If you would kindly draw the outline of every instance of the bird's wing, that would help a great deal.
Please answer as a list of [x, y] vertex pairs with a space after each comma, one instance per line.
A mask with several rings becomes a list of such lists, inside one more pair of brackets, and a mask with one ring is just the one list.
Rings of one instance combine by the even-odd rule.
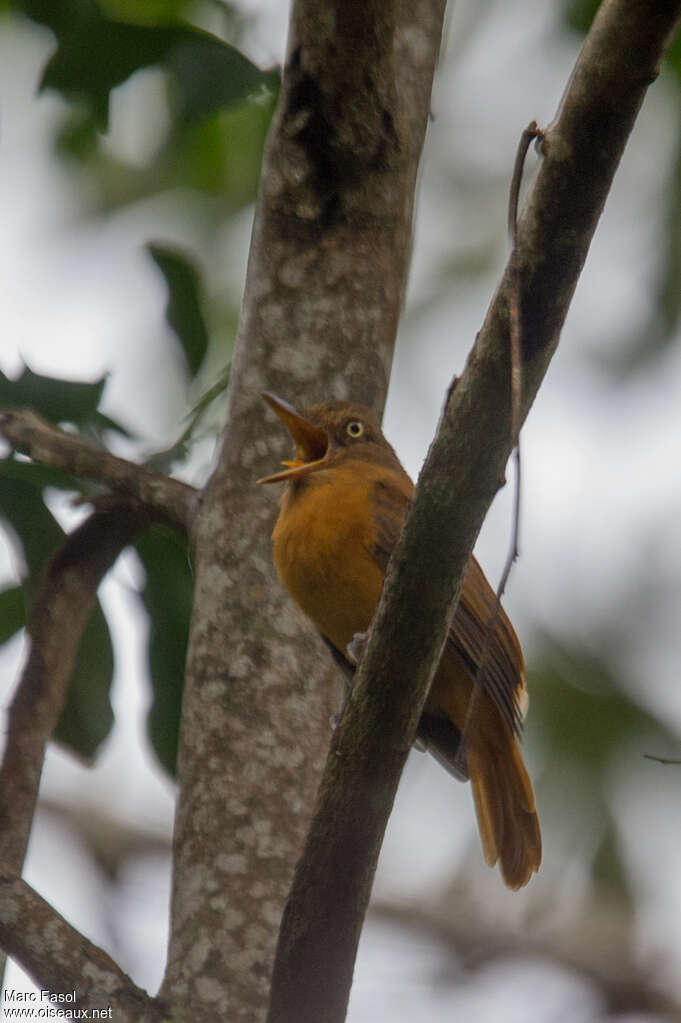
[[[496, 596], [476, 559], [472, 557], [468, 566], [460, 599], [448, 639], [468, 664], [472, 678], [478, 676], [485, 692], [490, 696], [512, 731], [517, 734], [521, 727], [526, 699], [523, 655], [516, 634], [506, 614], [500, 604], [495, 613]], [[479, 668], [481, 659], [484, 659], [483, 671]]]
[[[467, 665], [472, 680], [479, 674], [480, 682], [513, 732], [517, 734], [522, 721], [525, 698], [525, 684], [522, 652], [513, 628], [502, 607], [498, 608], [492, 630], [490, 626], [494, 613], [496, 597], [476, 559], [472, 557], [468, 566], [460, 598], [447, 641], [451, 644]], [[391, 553], [397, 542], [411, 499], [406, 487], [384, 478], [375, 483], [374, 502], [376, 525], [376, 539], [373, 553], [385, 573]], [[484, 671], [479, 673], [479, 665], [484, 650], [485, 661]]]

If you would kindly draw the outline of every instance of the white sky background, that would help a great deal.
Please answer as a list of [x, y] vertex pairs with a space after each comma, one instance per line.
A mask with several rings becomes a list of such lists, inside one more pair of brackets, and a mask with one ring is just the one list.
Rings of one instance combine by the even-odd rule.
[[[524, 477], [522, 551], [505, 602], [521, 635], [537, 622], [569, 632], [610, 616], [645, 552], [679, 593], [681, 475], [680, 346], [646, 374], [615, 385], [598, 367], [598, 355], [617, 347], [648, 300], [664, 180], [671, 160], [673, 102], [662, 81], [651, 90], [627, 151], [576, 293], [559, 350], [523, 433]], [[90, 380], [109, 370], [105, 409], [155, 443], [164, 443], [185, 411], [182, 386], [164, 319], [165, 286], [141, 246], [155, 236], [190, 247], [197, 234], [190, 213], [163, 199], [93, 222], [78, 222], [81, 195], [50, 154], [50, 137], [64, 107], [53, 95], [35, 96], [36, 83], [52, 43], [50, 33], [30, 26], [9, 28], [0, 23], [0, 369], [14, 375], [24, 358], [35, 371]], [[385, 419], [386, 432], [415, 476], [434, 430], [447, 382], [464, 364], [505, 258], [506, 189], [521, 129], [533, 118], [544, 125], [552, 118], [578, 49], [552, 26], [551, 4], [460, 0], [450, 15], [449, 44], [436, 85], [424, 164], [408, 302]], [[363, 937], [348, 1023], [461, 1018], [507, 1023], [598, 1018], [599, 1008], [586, 988], [541, 963], [509, 973], [510, 966], [489, 967], [482, 985], [436, 982], [447, 971], [442, 951], [373, 923]], [[484, 866], [477, 847], [470, 794], [425, 757], [413, 755], [405, 775], [384, 847], [375, 893], [401, 899], [434, 892], [462, 857], [479, 856], [476, 885], [495, 894], [494, 910], [502, 921], [524, 920], [538, 891], [560, 918], [584, 883], [558, 835], [546, 834], [545, 866], [527, 891], [511, 895]], [[116, 730], [93, 772], [55, 750], [47, 758], [43, 797], [70, 805], [103, 827], [107, 814], [167, 836], [172, 820], [172, 786], [157, 773], [145, 747], [144, 623], [136, 613], [133, 558], [126, 558], [102, 588], [116, 647]], [[163, 970], [168, 871], [161, 861], [132, 863], [121, 888], [108, 891], [67, 829], [41, 814], [31, 844], [26, 876], [73, 923], [113, 953], [138, 983], [153, 990]], [[681, 886], [678, 867], [681, 780], [656, 772], [657, 800], [635, 771], [626, 792], [616, 791], [628, 861], [640, 895], [640, 947], [644, 956], [681, 945]], [[681, 733], [677, 603], [660, 611], [647, 647], [636, 650], [628, 671], [641, 702], [664, 713]], [[461, 252], [471, 232], [496, 253], [496, 267], [486, 280], [452, 286], [448, 299], [422, 315], [418, 310], [441, 266]], [[252, 1], [248, 6], [265, 13], [249, 33], [248, 54], [263, 65], [283, 57], [286, 23], [283, 3]], [[150, 144], [149, 130], [135, 118], [137, 81], [114, 96], [111, 145], [128, 156]], [[497, 578], [508, 547], [509, 493], [495, 502], [477, 551], [492, 580]], [[482, 174], [499, 179], [498, 209], [478, 210], [455, 195], [455, 184]], [[241, 255], [228, 266], [211, 268], [229, 279], [237, 295], [245, 265], [249, 217], [235, 230], [244, 237]], [[22, 651], [14, 641], [0, 663], [0, 693], [10, 691]], [[654, 836], [654, 861], [633, 839], [642, 829]], [[678, 985], [678, 963], [667, 963], [665, 977]], [[19, 970], [11, 968], [8, 986], [23, 984]], [[153, 94], [155, 77], [146, 73], [143, 87]]]

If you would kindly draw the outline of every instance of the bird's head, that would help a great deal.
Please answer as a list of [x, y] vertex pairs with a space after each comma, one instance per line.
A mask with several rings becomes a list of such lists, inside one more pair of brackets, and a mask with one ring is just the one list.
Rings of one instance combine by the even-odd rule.
[[263, 392], [263, 399], [277, 415], [289, 431], [296, 445], [295, 458], [282, 462], [286, 469], [257, 481], [262, 484], [300, 479], [316, 471], [332, 467], [349, 458], [386, 464], [397, 460], [393, 450], [383, 435], [372, 411], [367, 407], [358, 403], [337, 400], [324, 402], [307, 407], [300, 412], [287, 402], [270, 392]]

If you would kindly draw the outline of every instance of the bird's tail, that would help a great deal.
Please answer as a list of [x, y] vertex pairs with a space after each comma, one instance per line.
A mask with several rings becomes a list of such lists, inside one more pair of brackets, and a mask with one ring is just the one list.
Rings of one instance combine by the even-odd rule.
[[503, 744], [497, 732], [495, 743], [472, 742], [467, 752], [467, 764], [472, 786], [482, 846], [486, 862], [492, 867], [498, 862], [505, 884], [510, 888], [516, 890], [528, 883], [533, 873], [538, 870], [541, 860], [541, 836], [533, 789], [515, 737], [504, 730]]

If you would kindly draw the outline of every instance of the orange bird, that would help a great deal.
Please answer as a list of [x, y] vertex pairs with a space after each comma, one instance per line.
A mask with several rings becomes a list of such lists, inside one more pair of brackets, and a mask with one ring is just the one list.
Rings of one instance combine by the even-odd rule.
[[[264, 483], [288, 482], [272, 538], [274, 566], [290, 594], [329, 645], [337, 661], [350, 676], [355, 669], [346, 651], [356, 633], [366, 633], [376, 609], [390, 555], [397, 541], [413, 495], [413, 484], [369, 409], [353, 402], [331, 401], [313, 405], [300, 413], [280, 398], [268, 393], [262, 396], [286, 426], [296, 444], [295, 459], [283, 463], [287, 468], [260, 481]], [[458, 778], [471, 780], [483, 852], [490, 867], [499, 862], [504, 881], [512, 890], [524, 886], [541, 864], [541, 837], [533, 790], [517, 741], [526, 700], [524, 662], [518, 639], [506, 614], [500, 609], [490, 636], [488, 631], [496, 597], [475, 558], [470, 559], [457, 611], [420, 720], [417, 742]], [[488, 649], [477, 702], [467, 727], [464, 755], [457, 756], [484, 644]]]

